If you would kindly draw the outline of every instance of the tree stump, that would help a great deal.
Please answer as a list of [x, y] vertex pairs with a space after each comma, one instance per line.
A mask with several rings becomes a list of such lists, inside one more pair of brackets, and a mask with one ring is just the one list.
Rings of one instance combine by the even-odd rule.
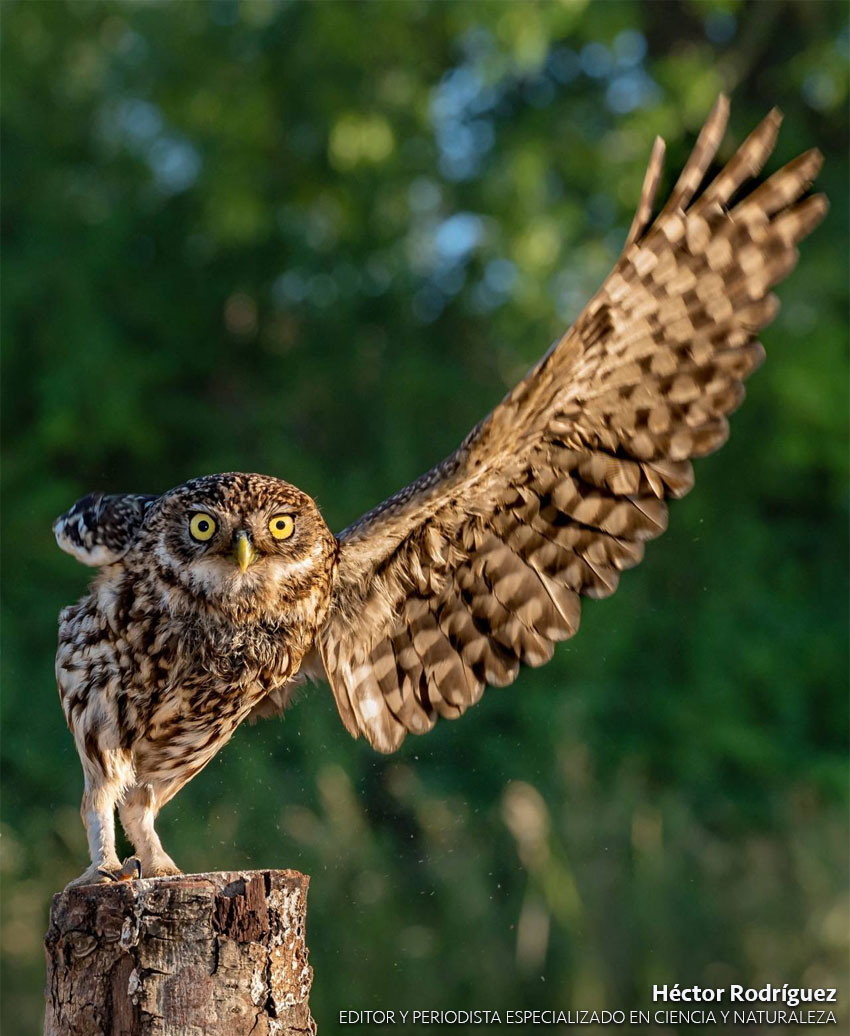
[[305, 939], [307, 876], [292, 870], [205, 873], [76, 888], [54, 895], [46, 940], [47, 972], [45, 1036], [248, 1036], [302, 1036], [317, 1031], [308, 1006], [312, 975]]

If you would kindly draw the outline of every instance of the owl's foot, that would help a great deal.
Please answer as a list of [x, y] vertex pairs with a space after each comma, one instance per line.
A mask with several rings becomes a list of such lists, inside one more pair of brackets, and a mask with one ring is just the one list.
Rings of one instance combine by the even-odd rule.
[[97, 866], [93, 864], [79, 877], [68, 883], [65, 888], [66, 890], [77, 887], [101, 884], [109, 884], [121, 881], [128, 881], [140, 878], [142, 870], [140, 861], [135, 857], [129, 857], [121, 865], [116, 861], [116, 866]]
[[160, 860], [154, 861], [150, 867], [145, 870], [145, 878], [156, 877], [175, 876], [183, 873], [168, 857], [164, 860]]
[[115, 882], [135, 880], [142, 877], [142, 867], [141, 862], [138, 857], [132, 856], [125, 859], [119, 869], [110, 869], [100, 868], [99, 872], [104, 875], [107, 879]]

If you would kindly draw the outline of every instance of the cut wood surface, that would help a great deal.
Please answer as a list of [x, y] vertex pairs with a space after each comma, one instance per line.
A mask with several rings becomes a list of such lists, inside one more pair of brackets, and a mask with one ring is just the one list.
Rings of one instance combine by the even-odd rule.
[[203, 873], [76, 888], [54, 895], [45, 945], [47, 960], [45, 1036], [248, 1036], [299, 1036], [316, 1031], [308, 1001], [312, 978], [305, 938], [308, 877], [292, 869]]

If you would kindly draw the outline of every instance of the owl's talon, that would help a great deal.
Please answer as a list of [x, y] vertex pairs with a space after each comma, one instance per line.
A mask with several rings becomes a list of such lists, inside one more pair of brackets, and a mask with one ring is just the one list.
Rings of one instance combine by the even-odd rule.
[[107, 867], [97, 867], [93, 865], [80, 876], [66, 885], [66, 890], [71, 888], [102, 884], [110, 884], [140, 879], [142, 875], [142, 866], [138, 857], [129, 857], [120, 865], [113, 868]]
[[150, 869], [148, 873], [148, 877], [167, 877], [180, 875], [183, 873], [171, 860], [158, 864], [154, 864]]
[[107, 867], [99, 867], [92, 865], [81, 875], [64, 886], [66, 891], [73, 888], [95, 885], [114, 883], [121, 868], [119, 866], [114, 870]]
[[142, 867], [140, 859], [132, 855], [124, 860], [120, 869], [116, 872], [112, 872], [111, 876], [114, 881], [124, 881], [137, 880], [142, 877]]

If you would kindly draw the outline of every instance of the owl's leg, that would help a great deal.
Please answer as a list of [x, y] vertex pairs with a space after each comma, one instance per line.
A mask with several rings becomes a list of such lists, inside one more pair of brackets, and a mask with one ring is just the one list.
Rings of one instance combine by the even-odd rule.
[[182, 873], [163, 848], [154, 826], [157, 809], [156, 797], [152, 786], [148, 784], [139, 784], [128, 789], [119, 807], [121, 822], [141, 861], [142, 872], [145, 877], [173, 875]]
[[86, 831], [92, 865], [79, 877], [68, 884], [65, 888], [110, 882], [139, 876], [136, 861], [128, 860], [123, 866], [116, 854], [114, 814], [116, 802], [121, 790], [121, 784], [115, 781], [96, 783], [86, 774], [86, 784], [81, 806], [81, 813]]

